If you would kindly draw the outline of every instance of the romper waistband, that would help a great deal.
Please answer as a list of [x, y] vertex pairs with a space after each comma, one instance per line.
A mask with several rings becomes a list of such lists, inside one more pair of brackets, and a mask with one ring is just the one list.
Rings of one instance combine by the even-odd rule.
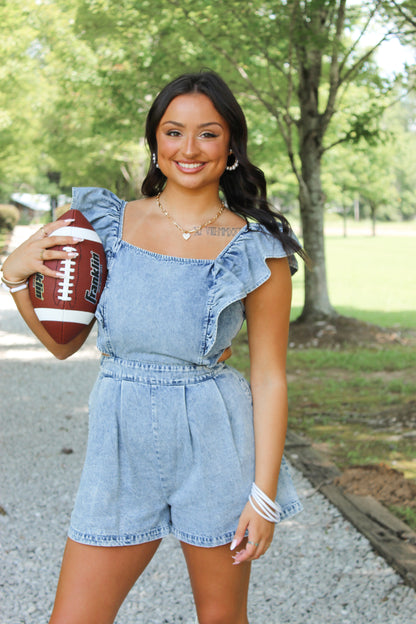
[[146, 383], [170, 385], [180, 385], [192, 383], [197, 383], [214, 377], [224, 370], [227, 366], [221, 362], [209, 367], [195, 364], [184, 365], [151, 363], [125, 359], [106, 355], [101, 358], [101, 375], [129, 381], [134, 381]]

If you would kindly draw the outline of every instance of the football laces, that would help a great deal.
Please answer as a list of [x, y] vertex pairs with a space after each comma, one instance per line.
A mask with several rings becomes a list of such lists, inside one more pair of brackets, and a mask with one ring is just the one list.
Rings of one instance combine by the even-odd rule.
[[[64, 276], [62, 280], [58, 282], [58, 286], [57, 293], [58, 291], [57, 299], [63, 301], [71, 301], [74, 290], [73, 291], [74, 283], [74, 276], [76, 263], [75, 259], [68, 258], [60, 260], [60, 271]], [[66, 246], [62, 249], [67, 252], [74, 252], [77, 250], [70, 246]]]

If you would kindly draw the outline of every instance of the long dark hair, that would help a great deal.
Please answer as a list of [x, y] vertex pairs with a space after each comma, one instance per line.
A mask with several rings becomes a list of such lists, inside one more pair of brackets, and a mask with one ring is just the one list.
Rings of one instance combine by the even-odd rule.
[[[209, 98], [218, 112], [227, 121], [230, 132], [230, 147], [233, 153], [230, 157], [230, 165], [236, 157], [240, 165], [233, 171], [225, 170], [220, 179], [220, 186], [230, 210], [248, 219], [253, 219], [262, 224], [281, 241], [286, 251], [299, 253], [304, 258], [305, 252], [291, 235], [291, 226], [283, 215], [273, 210], [267, 200], [266, 181], [263, 172], [250, 162], [247, 153], [247, 125], [244, 113], [228, 86], [219, 75], [210, 71], [183, 74], [165, 86], [155, 99], [148, 113], [146, 123], [146, 138], [151, 154], [157, 154], [156, 130], [170, 102], [177, 96], [193, 93], [201, 93]], [[142, 185], [142, 193], [146, 196], [155, 196], [163, 190], [167, 178], [151, 159], [149, 169]]]

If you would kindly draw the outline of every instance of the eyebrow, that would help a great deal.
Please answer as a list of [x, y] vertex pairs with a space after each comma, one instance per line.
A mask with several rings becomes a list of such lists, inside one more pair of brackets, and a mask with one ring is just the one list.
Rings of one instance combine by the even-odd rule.
[[[223, 128], [222, 124], [221, 123], [212, 121], [214, 122], [206, 122], [198, 125], [198, 128], [201, 128], [213, 125], [217, 125], [222, 128]], [[185, 124], [173, 120], [170, 120], [163, 122], [163, 126], [168, 124], [172, 124], [181, 127], [185, 127]]]

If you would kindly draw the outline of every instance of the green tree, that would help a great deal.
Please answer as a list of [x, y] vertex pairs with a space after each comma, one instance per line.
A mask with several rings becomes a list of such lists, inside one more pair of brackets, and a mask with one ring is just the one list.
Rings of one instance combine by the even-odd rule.
[[[414, 90], [405, 99], [401, 100], [393, 107], [386, 112], [385, 124], [394, 137], [394, 142], [391, 143], [391, 159], [395, 177], [395, 185], [398, 197], [397, 212], [397, 217], [408, 220], [416, 218], [416, 161], [413, 156], [416, 152], [416, 96]], [[393, 213], [392, 218], [396, 217]]]
[[48, 100], [49, 87], [42, 73], [42, 61], [38, 39], [38, 32], [34, 15], [36, 3], [29, 0], [7, 0], [0, 4], [0, 19], [2, 26], [2, 35], [0, 42], [0, 194], [4, 200], [8, 199], [8, 195], [15, 187], [16, 180], [25, 180], [30, 183], [37, 177], [37, 166], [41, 153], [41, 113]]
[[416, 33], [416, 4], [415, 0], [403, 0], [399, 2], [392, 0], [389, 2], [384, 2], [384, 8], [389, 15], [398, 20], [400, 27], [401, 34], [405, 36], [414, 36]]
[[365, 167], [359, 167], [357, 174], [360, 184], [360, 196], [369, 206], [372, 223], [372, 235], [376, 236], [376, 220], [378, 211], [383, 207], [390, 211], [396, 207], [399, 198], [395, 184], [395, 178], [390, 145], [385, 144], [368, 148], [363, 155], [363, 161], [365, 157]]
[[[269, 129], [264, 146], [264, 160], [272, 160], [266, 144], [270, 135], [279, 133], [297, 181], [301, 215], [304, 244], [314, 263], [313, 269], [305, 273], [305, 303], [301, 318], [307, 320], [335, 315], [327, 290], [323, 228], [324, 202], [321, 174], [322, 157], [330, 147], [343, 141], [370, 138], [377, 134], [377, 120], [383, 107], [377, 103], [377, 96], [386, 92], [388, 85], [379, 77], [371, 59], [373, 52], [393, 31], [386, 26], [381, 32], [379, 41], [367, 50], [362, 43], [365, 34], [377, 16], [382, 3], [375, 1], [347, 6], [346, 0], [315, 0], [280, 3], [264, 0], [218, 2], [198, 0], [167, 0], [152, 2], [138, 2], [126, 0], [116, 9], [103, 0], [82, 0], [78, 14], [78, 24], [87, 33], [93, 33], [95, 50], [100, 50], [112, 26], [112, 55], [118, 50], [121, 55], [121, 73], [106, 71], [106, 84], [126, 118], [137, 112], [137, 100], [131, 90], [120, 92], [120, 85], [129, 82], [136, 85], [142, 60], [135, 64], [132, 54], [139, 59], [143, 45], [147, 51], [144, 89], [150, 91], [182, 71], [207, 66], [219, 71], [228, 81], [253, 115], [262, 116]], [[347, 127], [331, 142], [327, 141], [328, 130], [335, 121], [344, 96], [351, 84], [365, 84], [371, 95], [365, 108], [361, 103], [350, 110]], [[127, 32], [131, 45], [126, 45]]]
[[[414, 101], [415, 97], [412, 92], [404, 100], [400, 98], [385, 111], [380, 121], [380, 136], [378, 141], [372, 144], [363, 143], [353, 146], [347, 143], [342, 143], [326, 154], [324, 164], [325, 173], [324, 177], [327, 205], [338, 207], [339, 213], [344, 209], [350, 212], [355, 198], [360, 194], [362, 207], [368, 210], [373, 221], [373, 233], [375, 234], [376, 218], [386, 220], [409, 219], [416, 217], [416, 164], [414, 159], [409, 157], [416, 150], [416, 133]], [[350, 96], [365, 99], [362, 87], [353, 89]]]
[[[143, 153], [136, 137], [142, 136], [143, 118], [148, 105], [162, 84], [182, 72], [208, 67], [221, 73], [235, 91], [248, 114], [252, 140], [250, 147], [258, 162], [265, 165], [274, 193], [283, 194], [281, 179], [287, 177], [288, 166], [282, 166], [282, 148], [297, 185], [305, 247], [315, 265], [305, 276], [305, 303], [301, 319], [308, 320], [336, 315], [327, 293], [323, 227], [325, 201], [321, 170], [323, 156], [333, 147], [347, 141], [370, 140], [378, 134], [377, 122], [386, 99], [376, 99], [388, 91], [389, 85], [379, 77], [371, 58], [380, 43], [397, 31], [397, 26], [379, 25], [380, 38], [370, 49], [363, 46], [364, 35], [386, 5], [393, 10], [393, 4], [376, 0], [348, 5], [345, 0], [293, 0], [279, 3], [271, 0], [229, 0], [225, 3], [216, 0], [120, 0], [118, 4], [105, 0], [56, 0], [36, 4], [45, 24], [38, 36], [54, 92], [45, 122], [48, 168], [61, 172], [64, 185], [75, 177], [79, 182], [105, 184], [110, 177], [116, 189], [129, 197], [135, 186], [133, 171], [142, 165]], [[344, 106], [346, 95], [354, 85], [365, 85], [369, 99]]]

